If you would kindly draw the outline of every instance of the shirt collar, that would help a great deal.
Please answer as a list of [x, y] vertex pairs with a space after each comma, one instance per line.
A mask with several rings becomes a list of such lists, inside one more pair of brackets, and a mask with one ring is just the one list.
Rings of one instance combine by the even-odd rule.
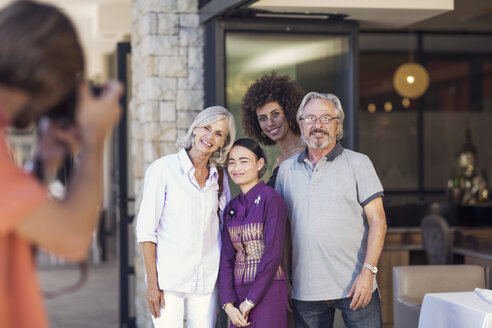
[[[186, 174], [195, 169], [192, 162], [187, 153], [186, 149], [182, 148], [178, 151], [178, 157], [180, 161], [181, 165], [183, 169], [183, 174]], [[217, 177], [218, 175], [217, 169], [215, 166], [211, 166], [209, 172], [209, 178], [210, 176]]]
[[[328, 161], [332, 161], [338, 156], [341, 154], [344, 148], [343, 147], [339, 141], [337, 141], [335, 147], [325, 156], [327, 160]], [[298, 163], [302, 163], [306, 159], [308, 150], [307, 146], [304, 151], [300, 153], [297, 159]]]
[[193, 169], [193, 165], [187, 153], [186, 149], [182, 148], [181, 148], [178, 153], [178, 155], [181, 165], [183, 169], [183, 174], [187, 173]]
[[256, 185], [249, 190], [246, 194], [240, 193], [239, 196], [239, 200], [242, 205], [245, 205], [254, 201], [258, 198], [258, 195], [261, 191], [265, 185], [264, 181], [259, 181]]
[[343, 149], [343, 147], [340, 142], [337, 141], [336, 145], [335, 146], [326, 156], [326, 157], [328, 161], [332, 161], [338, 156], [342, 153]]
[[298, 163], [302, 163], [306, 157], [307, 155], [308, 149], [306, 146], [305, 150], [300, 153], [299, 154], [297, 158]]

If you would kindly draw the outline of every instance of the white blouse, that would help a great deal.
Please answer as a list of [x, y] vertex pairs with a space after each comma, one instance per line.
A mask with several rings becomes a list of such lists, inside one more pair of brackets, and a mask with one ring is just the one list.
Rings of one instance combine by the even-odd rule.
[[[185, 149], [180, 149], [178, 153], [165, 156], [153, 162], [146, 172], [143, 193], [143, 197], [138, 215], [136, 229], [138, 243], [151, 242], [156, 243], [156, 265], [159, 289], [190, 293], [209, 293], [214, 290], [218, 274], [220, 255], [220, 223], [217, 213], [218, 201], [218, 173], [215, 167], [210, 167], [209, 174], [204, 187], [200, 188], [194, 176], [195, 169]], [[224, 186], [220, 202], [221, 212], [230, 199], [230, 191], [227, 176], [224, 169]]]

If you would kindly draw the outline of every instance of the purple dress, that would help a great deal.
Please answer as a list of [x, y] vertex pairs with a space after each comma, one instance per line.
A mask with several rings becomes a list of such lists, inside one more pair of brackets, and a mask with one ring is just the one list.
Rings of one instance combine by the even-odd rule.
[[[259, 182], [245, 194], [241, 194], [234, 198], [227, 206], [224, 212], [224, 227], [222, 233], [222, 245], [219, 275], [219, 282], [221, 305], [231, 302], [237, 307], [247, 298], [256, 305], [249, 314], [248, 321], [253, 323], [248, 327], [261, 328], [285, 328], [287, 299], [284, 273], [281, 264], [284, 242], [286, 222], [286, 206], [282, 197], [272, 188], [268, 186], [263, 182]], [[235, 327], [231, 321], [231, 327]]]

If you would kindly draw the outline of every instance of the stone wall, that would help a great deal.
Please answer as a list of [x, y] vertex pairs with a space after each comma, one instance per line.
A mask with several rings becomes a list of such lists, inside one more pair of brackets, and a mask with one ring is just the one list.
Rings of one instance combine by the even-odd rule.
[[[204, 29], [199, 25], [198, 0], [133, 0], [132, 7], [132, 58], [131, 62], [132, 78], [129, 124], [134, 192], [136, 196], [135, 210], [137, 214], [141, 199], [143, 182], [145, 171], [153, 161], [165, 155], [176, 152], [177, 148], [174, 144], [178, 136], [184, 135], [196, 113], [202, 109], [204, 96], [203, 63]], [[145, 273], [139, 244], [135, 246], [136, 290], [135, 307], [138, 327], [152, 327], [151, 317], [145, 302], [146, 288], [144, 282]]]

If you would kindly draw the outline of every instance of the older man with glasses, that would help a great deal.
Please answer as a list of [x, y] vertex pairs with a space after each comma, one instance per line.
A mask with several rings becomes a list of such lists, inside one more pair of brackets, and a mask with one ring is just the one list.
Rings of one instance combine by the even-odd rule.
[[380, 300], [376, 282], [377, 265], [383, 246], [386, 229], [386, 220], [382, 202], [383, 188], [370, 159], [365, 155], [343, 148], [339, 141], [343, 135], [344, 113], [339, 99], [335, 95], [312, 92], [305, 96], [298, 110], [297, 117], [303, 140], [307, 146], [305, 151], [286, 160], [280, 167], [275, 187], [285, 199], [291, 222], [292, 252], [292, 287], [291, 296], [296, 328], [333, 327], [335, 309], [341, 310], [346, 327], [382, 327]]

